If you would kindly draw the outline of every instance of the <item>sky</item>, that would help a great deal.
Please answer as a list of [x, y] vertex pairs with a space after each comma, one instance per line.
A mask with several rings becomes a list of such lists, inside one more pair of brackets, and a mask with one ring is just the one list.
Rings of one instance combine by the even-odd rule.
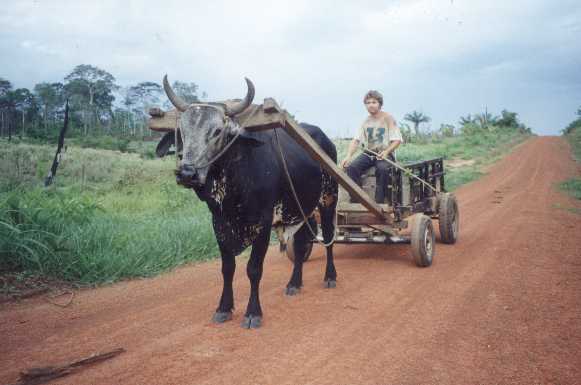
[[384, 96], [384, 108], [401, 123], [406, 113], [417, 110], [431, 117], [432, 121], [421, 128], [435, 131], [443, 124], [457, 124], [459, 117], [485, 111], [498, 115], [502, 109], [518, 112], [520, 120], [540, 135], [556, 135], [574, 119], [581, 104], [581, 2], [577, 0], [426, 0], [384, 1], [300, 0], [190, 1], [110, 0], [0, 0], [0, 77], [9, 80], [15, 88], [24, 87], [32, 89], [36, 83], [61, 81], [78, 64], [90, 64], [110, 72], [122, 87], [145, 81], [160, 82], [165, 73], [170, 79], [197, 83], [209, 101], [243, 97], [246, 91], [244, 77], [250, 78], [256, 86], [256, 102], [261, 103], [264, 97], [273, 97], [299, 120], [318, 125], [332, 137], [353, 136], [366, 116], [362, 98], [369, 89], [379, 90]]

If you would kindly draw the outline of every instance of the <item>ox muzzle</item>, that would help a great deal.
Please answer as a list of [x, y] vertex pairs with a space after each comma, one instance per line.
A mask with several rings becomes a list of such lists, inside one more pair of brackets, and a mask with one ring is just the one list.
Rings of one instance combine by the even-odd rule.
[[198, 189], [204, 186], [206, 177], [206, 173], [202, 173], [198, 170], [192, 166], [185, 164], [187, 165], [182, 165], [175, 171], [176, 177], [176, 183], [183, 186], [187, 188], [194, 188]]

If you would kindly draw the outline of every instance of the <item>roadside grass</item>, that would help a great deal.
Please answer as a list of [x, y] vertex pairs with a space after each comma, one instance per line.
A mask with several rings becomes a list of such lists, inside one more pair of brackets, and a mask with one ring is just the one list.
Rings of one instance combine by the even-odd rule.
[[0, 270], [32, 271], [81, 284], [98, 284], [126, 278], [151, 276], [189, 261], [203, 260], [214, 257], [218, 252], [211, 226], [211, 217], [206, 207], [193, 193], [176, 185], [173, 174], [175, 163], [173, 159], [145, 160], [138, 155], [69, 146], [58, 170], [54, 185], [45, 190], [41, 185], [55, 150], [50, 146], [21, 144], [13, 145], [0, 140]]
[[[55, 146], [0, 140], [0, 271], [52, 277], [79, 285], [95, 285], [136, 277], [149, 277], [188, 262], [214, 258], [219, 254], [211, 223], [211, 216], [205, 204], [192, 192], [177, 185], [174, 178], [175, 158], [150, 159], [148, 152], [154, 153], [155, 143], [128, 143], [126, 148], [134, 148], [134, 153], [80, 147], [70, 144], [63, 156], [53, 185], [45, 189], [42, 184], [54, 156]], [[403, 145], [397, 156], [405, 162], [440, 157], [447, 159], [477, 159], [467, 167], [447, 168], [446, 185], [449, 191], [482, 175], [481, 167], [527, 137], [516, 133], [499, 131], [475, 137], [457, 137], [431, 140], [425, 144], [413, 143]], [[338, 141], [339, 160], [344, 156], [348, 142]]]
[[[581, 127], [578, 126], [565, 135], [570, 144], [575, 158], [578, 163], [581, 163]], [[560, 189], [566, 192], [577, 199], [581, 199], [581, 177], [574, 177], [563, 182], [559, 184]]]
[[566, 192], [570, 195], [577, 199], [581, 200], [581, 178], [577, 177], [576, 178], [572, 178], [567, 180], [563, 182], [559, 185], [562, 190]]
[[[436, 158], [444, 158], [446, 190], [453, 191], [460, 186], [475, 180], [484, 175], [483, 167], [499, 159], [516, 145], [522, 142], [530, 136], [509, 128], [498, 127], [494, 131], [477, 133], [467, 136], [462, 135], [451, 137], [437, 138], [424, 137], [416, 139], [410, 143], [404, 143], [397, 151], [397, 160], [404, 165], [411, 162]], [[337, 142], [338, 154], [338, 159], [342, 160], [346, 155], [350, 140], [341, 140]], [[452, 167], [446, 162], [454, 159], [467, 160], [475, 160], [474, 164], [461, 167]]]

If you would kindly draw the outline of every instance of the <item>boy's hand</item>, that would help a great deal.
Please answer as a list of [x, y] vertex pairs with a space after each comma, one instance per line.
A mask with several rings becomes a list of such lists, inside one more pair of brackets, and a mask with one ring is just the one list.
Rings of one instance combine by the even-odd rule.
[[385, 159], [388, 157], [389, 153], [388, 151], [382, 151], [379, 155], [380, 158]]
[[341, 168], [346, 169], [344, 168], [348, 167], [351, 160], [350, 157], [347, 157], [342, 160], [340, 166], [341, 164]]

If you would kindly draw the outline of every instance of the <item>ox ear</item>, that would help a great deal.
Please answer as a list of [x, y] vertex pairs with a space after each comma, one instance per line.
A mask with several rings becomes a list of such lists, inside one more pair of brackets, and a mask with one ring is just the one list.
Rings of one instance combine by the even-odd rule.
[[[175, 144], [175, 131], [173, 131], [166, 133], [162, 138], [156, 148], [156, 155], [161, 158], [169, 154], [175, 153], [169, 151], [171, 147], [171, 146]], [[178, 142], [178, 147], [182, 147], [181, 146], [181, 139], [179, 144]], [[180, 149], [178, 148], [178, 152]]]
[[246, 145], [253, 147], [257, 147], [262, 145], [265, 143], [264, 142], [260, 137], [258, 133], [247, 131], [246, 129], [242, 128], [241, 129], [238, 139], [239, 140]]

